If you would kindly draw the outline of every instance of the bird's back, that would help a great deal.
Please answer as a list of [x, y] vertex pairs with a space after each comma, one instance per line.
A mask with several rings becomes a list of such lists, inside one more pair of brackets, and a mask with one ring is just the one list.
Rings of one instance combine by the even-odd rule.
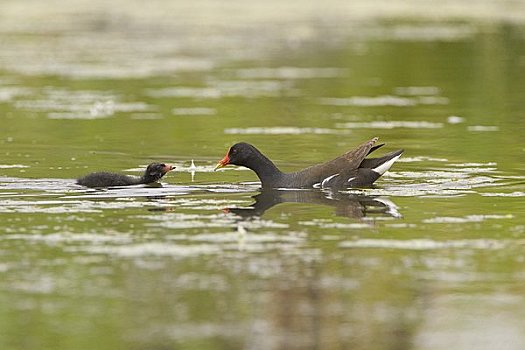
[[284, 184], [289, 186], [282, 187], [322, 187], [337, 177], [346, 177], [345, 181], [356, 174], [361, 164], [367, 155], [372, 151], [383, 145], [374, 146], [378, 138], [374, 138], [365, 142], [354, 149], [334, 159], [327, 162], [314, 165], [297, 172], [287, 174], [283, 180]]
[[103, 187], [124, 186], [136, 184], [138, 183], [138, 179], [130, 176], [115, 173], [105, 172], [95, 172], [87, 175], [77, 180], [77, 184], [85, 186], [94, 188], [99, 187]]

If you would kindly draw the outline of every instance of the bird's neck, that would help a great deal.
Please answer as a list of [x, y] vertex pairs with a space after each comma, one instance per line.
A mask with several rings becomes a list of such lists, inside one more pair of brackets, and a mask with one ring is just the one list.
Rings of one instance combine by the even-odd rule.
[[257, 156], [250, 159], [250, 161], [245, 166], [255, 172], [259, 178], [262, 184], [262, 187], [273, 187], [277, 184], [275, 183], [285, 174], [280, 171], [274, 163], [259, 151], [257, 151]]
[[140, 177], [133, 177], [131, 181], [135, 182], [133, 183], [136, 184], [147, 184], [152, 182], [150, 178], [145, 174]]

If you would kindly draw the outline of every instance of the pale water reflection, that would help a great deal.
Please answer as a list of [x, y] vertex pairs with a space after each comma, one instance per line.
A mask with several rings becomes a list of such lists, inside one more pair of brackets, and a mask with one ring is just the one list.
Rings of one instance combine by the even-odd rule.
[[225, 212], [236, 214], [243, 218], [258, 217], [263, 215], [266, 211], [279, 204], [284, 203], [306, 203], [320, 205], [325, 205], [334, 207], [334, 214], [338, 216], [344, 216], [350, 218], [357, 219], [376, 216], [395, 217], [401, 217], [396, 205], [386, 198], [372, 197], [363, 195], [345, 194], [328, 190], [264, 190], [263, 192], [253, 197], [256, 202], [248, 207], [234, 208], [225, 208]]

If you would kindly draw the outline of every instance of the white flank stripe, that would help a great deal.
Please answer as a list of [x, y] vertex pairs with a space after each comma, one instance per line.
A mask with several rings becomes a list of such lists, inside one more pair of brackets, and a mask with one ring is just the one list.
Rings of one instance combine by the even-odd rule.
[[401, 155], [399, 155], [382, 164], [373, 169], [372, 170], [380, 175], [382, 175], [391, 168], [391, 167], [397, 160]]
[[325, 184], [326, 183], [333, 178], [337, 176], [339, 176], [338, 172], [337, 174], [332, 175], [324, 179], [321, 184], [321, 187], [324, 188]]
[[350, 178], [346, 181], [349, 182], [350, 182], [356, 178], [354, 177]]

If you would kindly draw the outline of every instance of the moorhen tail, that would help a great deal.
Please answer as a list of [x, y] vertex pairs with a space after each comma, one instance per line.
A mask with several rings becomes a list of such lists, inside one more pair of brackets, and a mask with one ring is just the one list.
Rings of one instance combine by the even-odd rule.
[[94, 172], [78, 179], [77, 184], [88, 187], [97, 188], [105, 187], [124, 186], [153, 183], [159, 180], [168, 172], [174, 169], [176, 167], [162, 163], [150, 163], [141, 177], [131, 176], [107, 172]]
[[400, 157], [404, 150], [402, 149], [389, 153], [379, 158], [364, 158], [372, 152], [383, 146], [384, 144], [375, 145], [379, 138], [375, 137], [352, 150], [330, 161], [312, 166], [294, 173], [284, 173], [277, 168], [275, 164], [252, 145], [243, 142], [232, 145], [225, 156], [217, 165], [216, 170], [230, 164], [244, 166], [254, 171], [260, 179], [263, 188], [335, 188], [366, 187], [371, 185], [392, 166], [395, 161]]

